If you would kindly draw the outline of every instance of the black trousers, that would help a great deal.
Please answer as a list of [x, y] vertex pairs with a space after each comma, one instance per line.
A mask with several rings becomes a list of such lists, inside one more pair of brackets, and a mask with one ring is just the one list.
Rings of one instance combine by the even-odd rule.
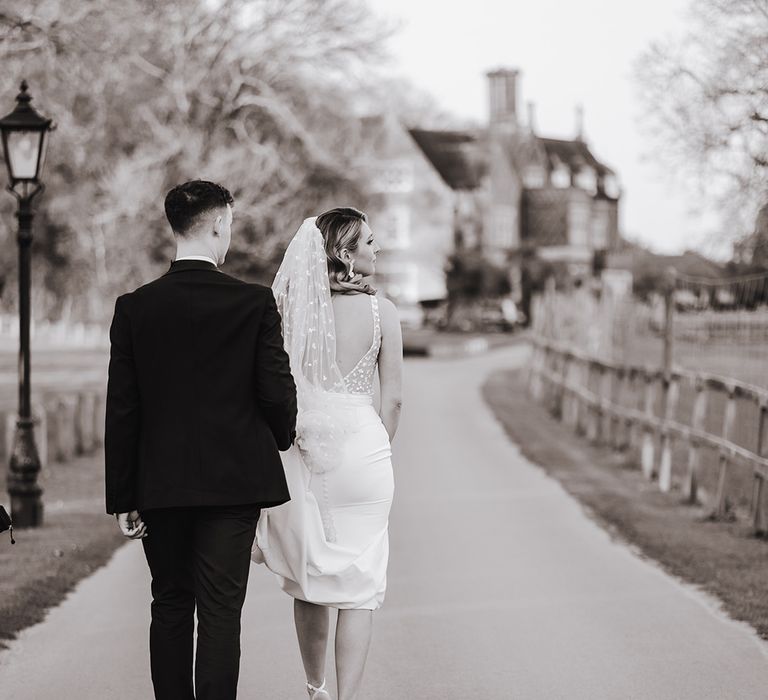
[[[186, 507], [146, 510], [141, 513], [149, 533], [142, 541], [152, 577], [152, 593], [150, 639], [151, 673], [156, 700], [235, 700], [239, 673], [241, 612], [245, 597], [250, 565], [250, 553], [260, 510], [257, 505]], [[193, 691], [193, 641], [195, 608], [198, 622]]]

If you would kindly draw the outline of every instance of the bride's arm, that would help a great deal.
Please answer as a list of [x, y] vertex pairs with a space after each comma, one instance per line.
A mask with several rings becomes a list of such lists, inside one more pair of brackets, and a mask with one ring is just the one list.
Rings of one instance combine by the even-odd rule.
[[402, 364], [403, 360], [402, 335], [399, 317], [397, 310], [393, 303], [387, 299], [381, 298], [379, 304], [382, 333], [382, 343], [378, 363], [381, 391], [381, 400], [380, 415], [391, 441], [393, 439], [398, 426], [402, 401]]

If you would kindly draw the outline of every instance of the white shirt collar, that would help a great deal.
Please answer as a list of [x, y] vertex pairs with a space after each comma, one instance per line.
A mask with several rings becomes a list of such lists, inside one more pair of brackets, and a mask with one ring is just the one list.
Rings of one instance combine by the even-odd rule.
[[215, 266], [217, 266], [216, 262], [211, 258], [207, 256], [191, 255], [185, 255], [187, 256], [177, 257], [174, 262], [186, 260], [204, 261], [209, 262]]

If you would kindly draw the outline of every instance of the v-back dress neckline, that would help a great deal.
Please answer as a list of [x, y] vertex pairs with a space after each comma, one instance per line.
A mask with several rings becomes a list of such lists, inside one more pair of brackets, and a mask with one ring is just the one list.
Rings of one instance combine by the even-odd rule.
[[344, 390], [349, 393], [373, 395], [373, 380], [381, 344], [381, 331], [378, 301], [375, 295], [370, 295], [373, 324], [373, 339], [370, 347], [350, 371], [343, 376]]

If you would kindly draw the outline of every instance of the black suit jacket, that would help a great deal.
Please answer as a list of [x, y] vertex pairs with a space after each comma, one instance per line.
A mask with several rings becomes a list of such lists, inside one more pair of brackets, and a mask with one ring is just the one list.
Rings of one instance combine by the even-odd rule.
[[108, 513], [165, 507], [248, 504], [274, 507], [290, 499], [278, 450], [287, 450], [293, 441], [296, 418], [296, 392], [282, 338], [281, 321], [271, 289], [232, 278], [205, 261], [175, 261], [166, 275], [117, 299], [110, 332], [111, 348], [107, 397], [105, 447], [106, 469], [106, 508]]

